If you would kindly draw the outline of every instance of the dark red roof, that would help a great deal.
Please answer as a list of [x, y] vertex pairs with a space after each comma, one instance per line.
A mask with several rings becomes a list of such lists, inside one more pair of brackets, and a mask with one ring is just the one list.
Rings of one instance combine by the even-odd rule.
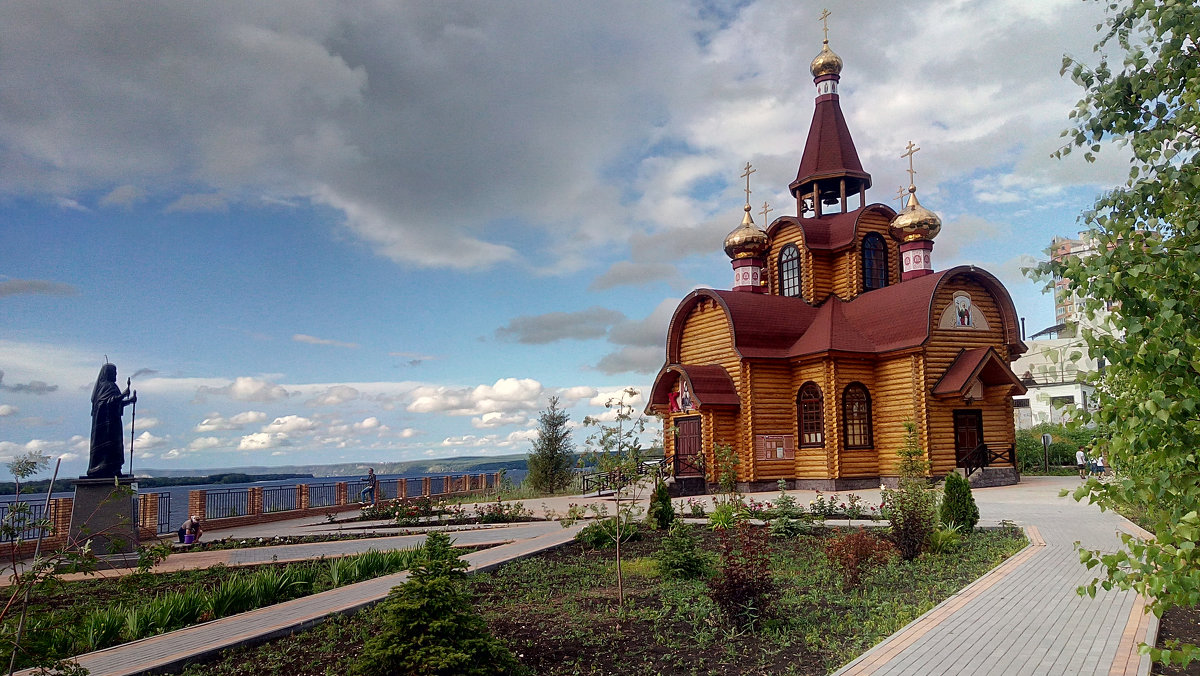
[[790, 186], [793, 195], [807, 184], [826, 179], [846, 177], [848, 193], [858, 192], [860, 182], [862, 188], [870, 188], [871, 176], [864, 171], [840, 107], [839, 97], [835, 95], [818, 96], [808, 137], [796, 179]]
[[712, 406], [741, 406], [733, 381], [724, 368], [718, 365], [684, 365], [665, 366], [656, 377], [647, 408], [647, 412], [655, 405], [666, 406], [669, 402], [668, 395], [673, 381], [665, 376], [669, 373], [677, 373], [688, 381], [697, 409]]
[[802, 299], [722, 290], [698, 289], [683, 299], [670, 323], [667, 348], [667, 364], [677, 364], [683, 320], [694, 305], [704, 298], [711, 298], [725, 309], [731, 325], [735, 350], [744, 358], [786, 358], [833, 352], [877, 354], [918, 347], [928, 339], [931, 322], [932, 300], [941, 282], [952, 274], [969, 273], [979, 282], [991, 288], [997, 299], [1007, 333], [1005, 339], [1013, 358], [1026, 350], [1019, 338], [1015, 310], [1005, 289], [994, 277], [971, 266], [961, 266], [861, 294], [848, 302], [832, 296], [819, 307], [813, 307]]
[[784, 216], [776, 219], [767, 229], [768, 236], [773, 238], [775, 230], [786, 224], [794, 224], [804, 232], [804, 243], [811, 250], [820, 250], [835, 251], [851, 246], [855, 241], [858, 222], [863, 215], [871, 211], [879, 210], [889, 220], [895, 216], [894, 210], [884, 204], [873, 204], [851, 211], [823, 215], [819, 218], [812, 218], [792, 216]]
[[935, 385], [932, 391], [935, 396], [964, 395], [976, 379], [986, 385], [1010, 385], [1014, 388], [1013, 394], [1025, 394], [1026, 388], [990, 346], [970, 349], [964, 349], [958, 356]]

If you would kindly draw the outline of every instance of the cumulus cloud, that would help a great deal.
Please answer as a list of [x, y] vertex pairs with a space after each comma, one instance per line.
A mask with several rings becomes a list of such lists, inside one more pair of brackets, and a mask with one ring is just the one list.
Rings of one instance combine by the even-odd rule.
[[293, 334], [292, 341], [315, 345], [331, 346], [352, 349], [356, 349], [360, 347], [358, 343], [345, 342], [336, 340], [320, 338], [304, 334]]
[[585, 310], [576, 312], [555, 312], [533, 316], [522, 316], [514, 318], [505, 326], [498, 328], [495, 333], [497, 338], [527, 344], [545, 344], [567, 339], [585, 340], [604, 336], [612, 325], [623, 320], [625, 316], [621, 312], [595, 306]]
[[414, 428], [403, 428], [397, 435], [405, 439], [414, 437], [420, 434], [421, 432]]
[[286, 434], [278, 433], [259, 432], [243, 436], [238, 445], [238, 450], [247, 451], [256, 451], [269, 449], [284, 445], [288, 443], [288, 438]]
[[262, 428], [261, 432], [272, 434], [290, 434], [311, 431], [317, 427], [316, 422], [308, 418], [295, 415], [286, 415], [288, 416], [276, 417], [273, 421]]
[[15, 415], [19, 410], [17, 407], [7, 404], [0, 404], [0, 417], [3, 417]]
[[663, 347], [623, 347], [602, 357], [595, 366], [596, 370], [610, 375], [629, 372], [648, 374], [653, 374], [661, 368], [665, 360], [665, 352]]
[[423, 386], [413, 391], [412, 399], [406, 410], [416, 413], [440, 413], [459, 416], [480, 416], [487, 413], [496, 412], [528, 411], [537, 409], [543, 387], [540, 382], [532, 379], [502, 378], [493, 385], [480, 385], [473, 388], [451, 388], [443, 386]]
[[256, 402], [269, 402], [287, 398], [289, 394], [285, 388], [269, 381], [252, 377], [237, 377], [233, 382], [223, 387], [200, 386], [197, 390], [197, 395], [201, 397], [205, 395], [216, 395], [225, 396], [239, 401]]
[[565, 406], [569, 406], [579, 401], [591, 399], [597, 395], [596, 388], [588, 386], [575, 386], [559, 390], [557, 394], [560, 398]]
[[[615, 405], [619, 403], [622, 403], [636, 407], [643, 401], [643, 394], [640, 388], [633, 388], [627, 387], [599, 391], [589, 402], [590, 406], [605, 407], [611, 404]], [[630, 394], [631, 389], [634, 393]]]
[[100, 199], [99, 205], [107, 207], [116, 207], [128, 209], [145, 199], [145, 193], [141, 188], [128, 184], [116, 187]]
[[188, 444], [188, 449], [192, 451], [199, 451], [208, 450], [222, 446], [225, 442], [216, 437], [208, 436], [210, 437], [200, 437], [193, 440]]
[[19, 295], [45, 295], [66, 296], [75, 295], [79, 292], [74, 286], [65, 283], [46, 280], [22, 279], [9, 279], [0, 282], [0, 297]]
[[489, 429], [512, 425], [526, 425], [529, 421], [529, 417], [522, 414], [508, 414], [500, 412], [490, 412], [480, 416], [476, 417], [472, 419], [472, 425], [477, 428], [482, 429]]
[[666, 335], [670, 320], [680, 299], [668, 298], [660, 302], [648, 316], [639, 320], [626, 320], [614, 326], [609, 335], [609, 342], [622, 346], [603, 356], [594, 367], [607, 375], [629, 372], [651, 374], [657, 372], [664, 362]]
[[211, 414], [194, 427], [194, 431], [202, 433], [216, 431], [242, 429], [245, 425], [258, 423], [266, 420], [266, 413], [261, 411], [246, 411], [235, 415], [227, 419], [215, 413]]
[[3, 384], [4, 372], [0, 370], [0, 390], [25, 394], [42, 395], [48, 394], [56, 391], [59, 389], [57, 385], [50, 385], [43, 381], [39, 380], [32, 380], [27, 383], [20, 383], [12, 385]]
[[135, 449], [150, 450], [164, 446], [167, 442], [167, 438], [158, 436], [146, 431], [136, 437], [134, 441], [134, 445]]
[[125, 424], [125, 430], [131, 430], [136, 426], [137, 429], [147, 430], [157, 428], [162, 422], [156, 417], [143, 416], [137, 418], [135, 422], [131, 417], [130, 421]]
[[312, 406], [336, 406], [359, 398], [360, 392], [353, 387], [345, 385], [335, 385], [327, 389], [315, 397], [307, 401], [306, 404]]

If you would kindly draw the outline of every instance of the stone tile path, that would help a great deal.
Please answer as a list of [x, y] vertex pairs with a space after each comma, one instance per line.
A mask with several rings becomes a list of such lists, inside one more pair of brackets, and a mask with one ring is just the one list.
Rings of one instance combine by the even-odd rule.
[[1025, 527], [1033, 544], [1008, 561], [836, 672], [836, 676], [901, 676], [966, 674], [1007, 676], [1038, 675], [1129, 675], [1149, 673], [1149, 660], [1138, 655], [1136, 646], [1157, 630], [1152, 615], [1143, 614], [1143, 602], [1134, 592], [1099, 591], [1094, 599], [1077, 595], [1074, 590], [1096, 576], [1081, 565], [1073, 544], [1078, 541], [1085, 547], [1110, 551], [1119, 548], [1118, 531], [1145, 534], [1122, 517], [1058, 496], [1059, 488], [1075, 488], [1078, 479], [1058, 477], [1026, 477], [1020, 486], [974, 490], [983, 521], [1010, 520]]

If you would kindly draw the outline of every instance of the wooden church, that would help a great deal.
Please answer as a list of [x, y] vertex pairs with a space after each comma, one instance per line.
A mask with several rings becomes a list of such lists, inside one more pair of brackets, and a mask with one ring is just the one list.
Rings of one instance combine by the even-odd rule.
[[[716, 480], [714, 448], [726, 444], [737, 451], [739, 483], [744, 490], [773, 490], [782, 479], [791, 487], [842, 490], [875, 486], [893, 481], [905, 436], [904, 421], [913, 421], [935, 477], [963, 468], [976, 486], [1017, 483], [1012, 396], [1026, 391], [1008, 365], [1025, 351], [1014, 306], [1006, 289], [992, 274], [970, 265], [934, 272], [930, 253], [942, 223], [937, 215], [919, 204], [914, 185], [900, 214], [884, 204], [865, 204], [872, 177], [862, 167], [841, 109], [838, 91], [842, 60], [830, 50], [827, 39], [811, 66], [817, 91], [814, 114], [796, 179], [790, 185], [798, 215], [778, 217], [764, 231], [754, 224], [749, 203], [749, 163], [746, 168], [747, 200], [742, 224], [726, 237], [724, 249], [732, 262], [734, 280], [732, 290], [697, 289], [680, 301], [668, 328], [665, 364], [657, 375], [645, 410], [664, 419], [664, 448], [682, 492], [702, 491]], [[914, 145], [905, 154], [911, 166]]]

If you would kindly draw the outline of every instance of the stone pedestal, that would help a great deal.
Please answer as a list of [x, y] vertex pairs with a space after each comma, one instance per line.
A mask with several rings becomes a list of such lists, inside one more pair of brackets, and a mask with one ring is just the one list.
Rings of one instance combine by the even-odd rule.
[[122, 555], [133, 554], [135, 558], [139, 543], [138, 532], [137, 485], [132, 477], [91, 479], [81, 478], [72, 482], [75, 488], [70, 528], [70, 540], [73, 546], [82, 546], [85, 541], [92, 540], [91, 551], [100, 558], [123, 558]]

